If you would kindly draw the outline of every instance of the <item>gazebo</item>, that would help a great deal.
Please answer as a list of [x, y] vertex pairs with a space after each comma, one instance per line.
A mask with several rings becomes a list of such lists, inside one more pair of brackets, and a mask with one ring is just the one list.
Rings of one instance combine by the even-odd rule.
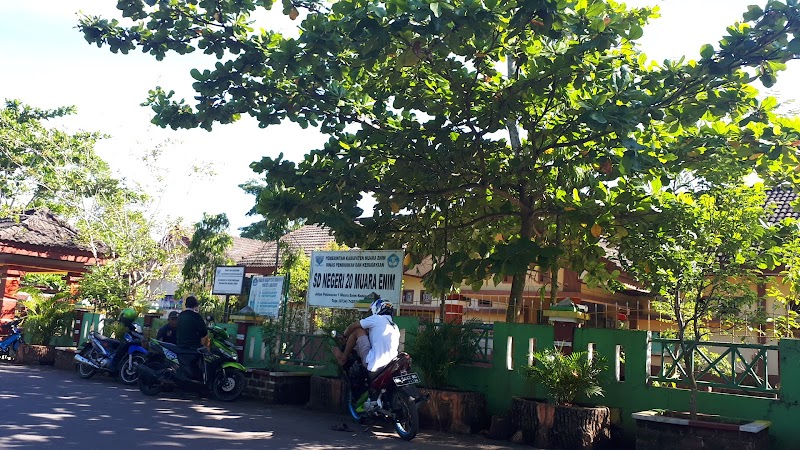
[[[0, 319], [13, 315], [20, 278], [28, 273], [53, 273], [62, 274], [69, 287], [73, 288], [90, 266], [103, 262], [102, 257], [97, 257], [90, 247], [80, 241], [77, 230], [45, 208], [27, 211], [17, 217], [0, 218], [0, 291], [3, 295], [0, 301]], [[100, 248], [97, 255], [101, 255], [104, 249]]]

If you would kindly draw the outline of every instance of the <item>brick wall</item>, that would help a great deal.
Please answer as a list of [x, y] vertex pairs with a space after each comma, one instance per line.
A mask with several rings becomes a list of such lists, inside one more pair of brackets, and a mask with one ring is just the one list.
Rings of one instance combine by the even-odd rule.
[[258, 369], [252, 369], [246, 375], [247, 382], [243, 394], [250, 397], [264, 400], [269, 403], [284, 404], [305, 404], [309, 401], [310, 383], [311, 374], [307, 373], [291, 372], [277, 372]]

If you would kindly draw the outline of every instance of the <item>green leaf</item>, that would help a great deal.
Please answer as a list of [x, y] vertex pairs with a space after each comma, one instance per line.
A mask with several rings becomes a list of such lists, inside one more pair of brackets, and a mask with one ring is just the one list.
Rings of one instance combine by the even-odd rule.
[[788, 52], [794, 55], [796, 55], [800, 54], [800, 37], [796, 37], [791, 41], [788, 44], [786, 48]]
[[641, 38], [643, 35], [643, 29], [639, 26], [634, 24], [631, 27], [628, 34], [628, 39], [632, 41]]
[[430, 4], [430, 8], [433, 13], [435, 17], [440, 17], [441, 13], [440, 4], [437, 2], [435, 2]]
[[662, 185], [663, 187], [662, 182], [660, 178], [657, 177], [650, 181], [651, 188], [653, 193], [657, 193], [661, 191]]
[[748, 22], [750, 21], [754, 21], [761, 17], [764, 13], [761, 7], [757, 5], [750, 5], [747, 7], [748, 11], [743, 14], [743, 20]]
[[701, 57], [704, 59], [709, 59], [713, 57], [715, 53], [714, 47], [709, 44], [705, 44], [701, 47], [700, 51]]

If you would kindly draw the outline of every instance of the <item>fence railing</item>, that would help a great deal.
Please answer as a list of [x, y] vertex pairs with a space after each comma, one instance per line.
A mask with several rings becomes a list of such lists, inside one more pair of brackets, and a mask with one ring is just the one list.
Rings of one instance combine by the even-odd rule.
[[280, 347], [278, 357], [278, 361], [306, 366], [314, 366], [332, 364], [334, 360], [331, 352], [330, 341], [330, 337], [323, 334], [312, 334], [287, 332], [280, 334]]
[[[651, 352], [651, 358], [657, 358], [660, 369], [658, 373], [649, 377], [649, 381], [683, 384], [689, 384], [689, 374], [692, 373], [699, 386], [722, 388], [727, 390], [772, 393], [777, 393], [776, 385], [779, 381], [779, 374], [775, 367], [778, 360], [778, 345], [732, 343], [701, 341], [687, 341], [682, 344], [677, 339], [653, 338], [650, 343], [660, 345], [659, 351]], [[688, 366], [685, 360], [687, 354], [691, 355]]]

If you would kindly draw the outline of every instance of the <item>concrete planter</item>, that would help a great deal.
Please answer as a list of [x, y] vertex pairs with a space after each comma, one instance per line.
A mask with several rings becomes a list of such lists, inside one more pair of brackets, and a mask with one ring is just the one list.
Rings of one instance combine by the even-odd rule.
[[521, 441], [539, 448], [564, 449], [586, 449], [603, 448], [609, 444], [611, 437], [611, 415], [608, 407], [589, 407], [556, 405], [540, 401], [514, 397], [510, 417], [513, 424], [521, 435]]
[[56, 351], [54, 346], [50, 346], [27, 344], [22, 344], [19, 348], [15, 361], [17, 364], [28, 365], [53, 365], [55, 361]]
[[687, 413], [649, 410], [631, 414], [637, 423], [636, 436], [636, 450], [643, 450], [700, 449], [712, 448], [720, 450], [757, 450], [770, 448], [769, 435], [770, 421], [756, 421], [752, 422], [721, 418], [716, 416], [698, 416], [698, 420], [690, 420]]
[[421, 388], [422, 393], [429, 395], [429, 400], [419, 406], [420, 428], [439, 431], [460, 433], [464, 434], [475, 433], [488, 428], [489, 422], [485, 398], [482, 393], [470, 392], [449, 391]]

